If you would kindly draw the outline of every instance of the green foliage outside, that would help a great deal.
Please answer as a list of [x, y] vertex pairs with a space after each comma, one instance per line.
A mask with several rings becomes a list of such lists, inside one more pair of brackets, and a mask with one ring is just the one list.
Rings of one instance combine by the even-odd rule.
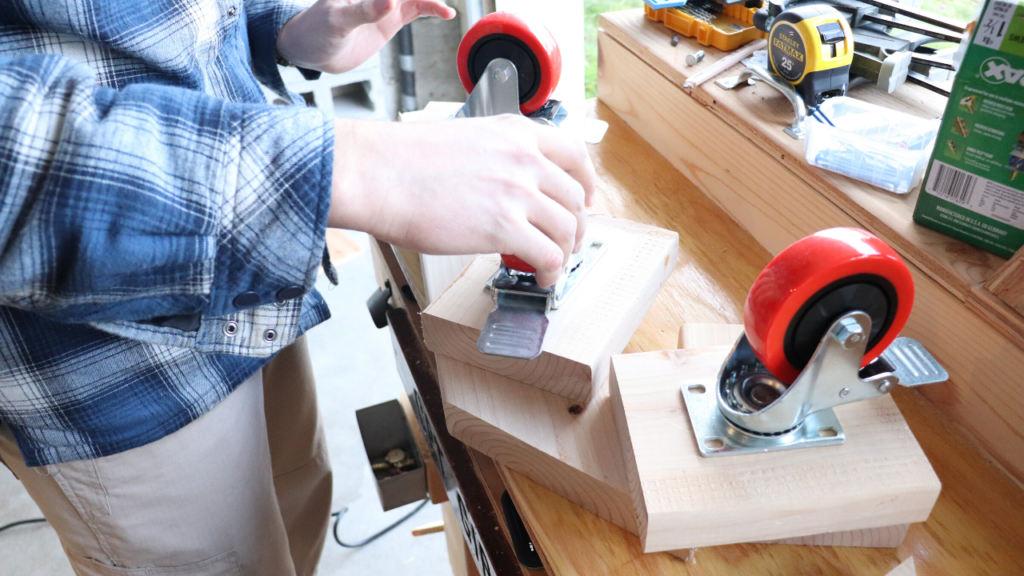
[[[643, 7], [642, 0], [584, 0], [585, 31], [586, 93], [587, 98], [595, 97], [597, 92], [597, 41], [598, 15], [602, 13]], [[972, 18], [977, 7], [981, 0], [924, 0], [922, 8], [931, 12], [966, 22]]]

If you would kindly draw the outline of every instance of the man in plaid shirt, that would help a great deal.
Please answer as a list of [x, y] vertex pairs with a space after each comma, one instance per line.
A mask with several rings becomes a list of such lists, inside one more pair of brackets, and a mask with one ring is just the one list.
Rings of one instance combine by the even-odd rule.
[[514, 253], [537, 267], [540, 284], [552, 285], [564, 260], [580, 243], [595, 175], [583, 144], [521, 118], [506, 117], [408, 125], [335, 120], [310, 107], [267, 105], [259, 82], [290, 99], [278, 73], [279, 60], [298, 65], [306, 75], [351, 70], [379, 49], [402, 25], [420, 16], [454, 17], [442, 0], [319, 0], [311, 6], [288, 0], [12, 0], [0, 8], [0, 457], [23, 483], [57, 531], [76, 574], [105, 575], [312, 574], [322, 548], [329, 516], [331, 477], [302, 333], [330, 316], [313, 284], [320, 264], [331, 271], [324, 249], [325, 227], [358, 229], [400, 246], [428, 253]]

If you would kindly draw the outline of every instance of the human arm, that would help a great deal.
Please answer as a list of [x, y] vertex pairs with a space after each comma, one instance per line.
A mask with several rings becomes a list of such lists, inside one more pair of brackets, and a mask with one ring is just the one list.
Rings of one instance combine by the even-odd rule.
[[[0, 303], [68, 322], [127, 322], [182, 315], [219, 317], [278, 300], [283, 288], [311, 289], [323, 248], [329, 207], [332, 225], [364, 230], [400, 245], [436, 253], [509, 252], [539, 267], [541, 283], [553, 283], [559, 262], [583, 233], [583, 197], [593, 191], [593, 171], [582, 145], [522, 118], [493, 118], [414, 125], [337, 121], [339, 138], [333, 139], [334, 123], [314, 109], [230, 103], [192, 91], [163, 86], [134, 85], [120, 91], [98, 86], [91, 70], [56, 55], [0, 60]], [[257, 300], [238, 302], [239, 295], [252, 293]]]
[[0, 59], [0, 305], [17, 307], [67, 322], [141, 321], [157, 317], [195, 314], [219, 318], [249, 307], [235, 304], [239, 294], [256, 293], [259, 305], [273, 302], [281, 288], [311, 289], [323, 249], [333, 153], [333, 123], [316, 109], [231, 103], [190, 90], [154, 85], [132, 85], [120, 91], [98, 86], [91, 70], [58, 55]]
[[362, 230], [397, 245], [433, 254], [506, 253], [517, 255], [538, 269], [538, 282], [544, 286], [553, 284], [570, 253], [581, 246], [586, 224], [585, 206], [592, 202], [596, 178], [585, 144], [559, 131], [516, 115], [422, 123], [385, 124], [339, 120], [336, 130], [333, 189], [328, 225]]

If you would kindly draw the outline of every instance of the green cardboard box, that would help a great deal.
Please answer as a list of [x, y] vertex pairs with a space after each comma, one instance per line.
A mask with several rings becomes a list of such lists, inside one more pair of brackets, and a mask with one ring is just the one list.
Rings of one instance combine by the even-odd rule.
[[987, 0], [968, 46], [945, 111], [914, 216], [917, 222], [1004, 257], [1010, 257], [1024, 245], [1024, 173], [1024, 125], [1024, 7], [1019, 0]]

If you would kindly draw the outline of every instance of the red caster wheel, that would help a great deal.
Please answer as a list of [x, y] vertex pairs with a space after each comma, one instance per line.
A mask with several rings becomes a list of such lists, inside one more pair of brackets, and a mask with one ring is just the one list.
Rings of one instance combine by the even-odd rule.
[[868, 313], [872, 322], [867, 349], [861, 367], [866, 366], [886, 349], [904, 326], [911, 312], [914, 296], [913, 279], [906, 265], [895, 251], [879, 238], [863, 230], [848, 228], [836, 228], [821, 231], [797, 241], [774, 258], [756, 279], [745, 302], [744, 321], [746, 336], [756, 356], [771, 373], [786, 383], [792, 383], [807, 364], [833, 322], [846, 313], [858, 310]]
[[466, 91], [471, 92], [482, 74], [491, 61], [497, 58], [506, 58], [514, 64], [518, 72], [520, 110], [524, 115], [534, 112], [547, 102], [558, 83], [561, 71], [561, 56], [557, 43], [547, 28], [539, 24], [531, 23], [516, 15], [504, 12], [495, 12], [484, 17], [471, 28], [460, 43], [457, 58], [459, 76]]
[[502, 254], [501, 259], [505, 266], [510, 269], [522, 272], [531, 273], [536, 273], [536, 268], [530, 265], [520, 258], [516, 256], [508, 254]]

